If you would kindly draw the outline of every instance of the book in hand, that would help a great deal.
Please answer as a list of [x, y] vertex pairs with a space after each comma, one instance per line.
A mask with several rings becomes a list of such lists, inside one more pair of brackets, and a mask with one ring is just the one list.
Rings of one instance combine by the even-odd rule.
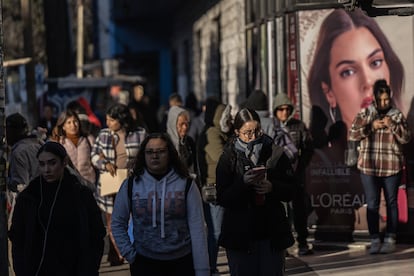
[[101, 196], [105, 196], [117, 193], [123, 181], [127, 178], [128, 174], [128, 170], [126, 169], [117, 169], [116, 171], [116, 175], [112, 176], [109, 172], [105, 172], [100, 174], [100, 181], [101, 185], [100, 194]]

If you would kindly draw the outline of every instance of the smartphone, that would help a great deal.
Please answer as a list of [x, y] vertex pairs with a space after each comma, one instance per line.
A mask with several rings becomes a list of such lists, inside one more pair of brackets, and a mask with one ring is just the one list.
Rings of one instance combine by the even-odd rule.
[[264, 174], [266, 171], [266, 167], [264, 166], [260, 166], [252, 168], [252, 169], [255, 174]]

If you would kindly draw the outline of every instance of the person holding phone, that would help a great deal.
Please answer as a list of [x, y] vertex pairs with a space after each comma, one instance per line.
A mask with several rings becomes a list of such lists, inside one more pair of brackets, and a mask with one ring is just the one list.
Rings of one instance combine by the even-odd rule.
[[217, 201], [224, 209], [221, 232], [219, 239], [219, 244], [226, 249], [227, 257], [231, 276], [272, 275], [284, 275], [285, 249], [291, 246], [294, 242], [290, 227], [282, 201], [290, 201], [295, 190], [294, 185], [292, 168], [283, 148], [273, 143], [272, 138], [262, 132], [258, 114], [253, 110], [246, 108], [239, 111], [235, 117], [234, 124], [234, 134], [225, 146], [216, 168]]
[[375, 19], [368, 16], [360, 9], [349, 11], [342, 9], [336, 9], [325, 18], [320, 29], [312, 62], [308, 76], [308, 85], [310, 104], [319, 106], [330, 120], [329, 126], [339, 120], [344, 121], [349, 131], [351, 124], [357, 113], [363, 108], [368, 106], [373, 101], [373, 84], [378, 79], [385, 79], [393, 91], [393, 101], [396, 107], [401, 106], [403, 89], [404, 71], [401, 61]]
[[[361, 180], [364, 188], [367, 204], [367, 217], [368, 227], [371, 239], [370, 254], [385, 253], [390, 253], [395, 250], [395, 246], [398, 222], [397, 192], [401, 181], [403, 162], [403, 156], [402, 145], [408, 143], [411, 138], [411, 134], [408, 128], [406, 119], [400, 111], [392, 105], [391, 92], [391, 88], [383, 78], [375, 82], [373, 89], [374, 101], [368, 106], [364, 108], [358, 113], [353, 122], [349, 134], [349, 139], [353, 141], [360, 141], [359, 156], [357, 166], [360, 171]], [[381, 192], [383, 188], [387, 207], [387, 221], [385, 237], [382, 245], [381, 243], [379, 229], [379, 208]]]

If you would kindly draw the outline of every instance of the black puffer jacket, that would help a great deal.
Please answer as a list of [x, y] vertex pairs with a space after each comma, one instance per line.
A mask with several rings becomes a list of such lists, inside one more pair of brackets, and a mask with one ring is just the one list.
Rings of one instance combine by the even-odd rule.
[[221, 156], [216, 170], [218, 203], [225, 208], [219, 244], [225, 248], [239, 250], [249, 250], [251, 241], [270, 239], [274, 249], [279, 250], [290, 247], [294, 241], [282, 201], [291, 201], [295, 188], [295, 182], [289, 159], [283, 152], [283, 148], [273, 144], [272, 140], [269, 136], [265, 135], [261, 138], [263, 144], [258, 163], [266, 164], [267, 170], [267, 179], [272, 183], [273, 187], [272, 193], [266, 194], [265, 204], [262, 206], [255, 205], [255, 192], [243, 182], [243, 175], [245, 171], [253, 167], [253, 163], [246, 157], [244, 152], [239, 151], [235, 148], [234, 141], [230, 141], [226, 146]]

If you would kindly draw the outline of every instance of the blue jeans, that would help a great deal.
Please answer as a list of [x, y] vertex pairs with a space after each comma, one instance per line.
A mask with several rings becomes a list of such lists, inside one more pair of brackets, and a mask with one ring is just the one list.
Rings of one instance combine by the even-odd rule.
[[217, 259], [219, 248], [218, 241], [221, 231], [221, 227], [224, 210], [221, 206], [210, 203], [204, 203], [205, 220], [207, 225], [208, 235], [208, 250], [210, 262], [210, 268], [212, 272], [217, 272]]
[[398, 188], [401, 182], [402, 173], [400, 172], [394, 175], [386, 177], [379, 177], [368, 175], [361, 173], [361, 180], [364, 188], [367, 205], [367, 219], [369, 231], [371, 238], [379, 238], [379, 209], [381, 193], [381, 189], [383, 189], [386, 202], [387, 218], [386, 228], [387, 236], [395, 236], [397, 232], [398, 220], [398, 209], [397, 198]]

